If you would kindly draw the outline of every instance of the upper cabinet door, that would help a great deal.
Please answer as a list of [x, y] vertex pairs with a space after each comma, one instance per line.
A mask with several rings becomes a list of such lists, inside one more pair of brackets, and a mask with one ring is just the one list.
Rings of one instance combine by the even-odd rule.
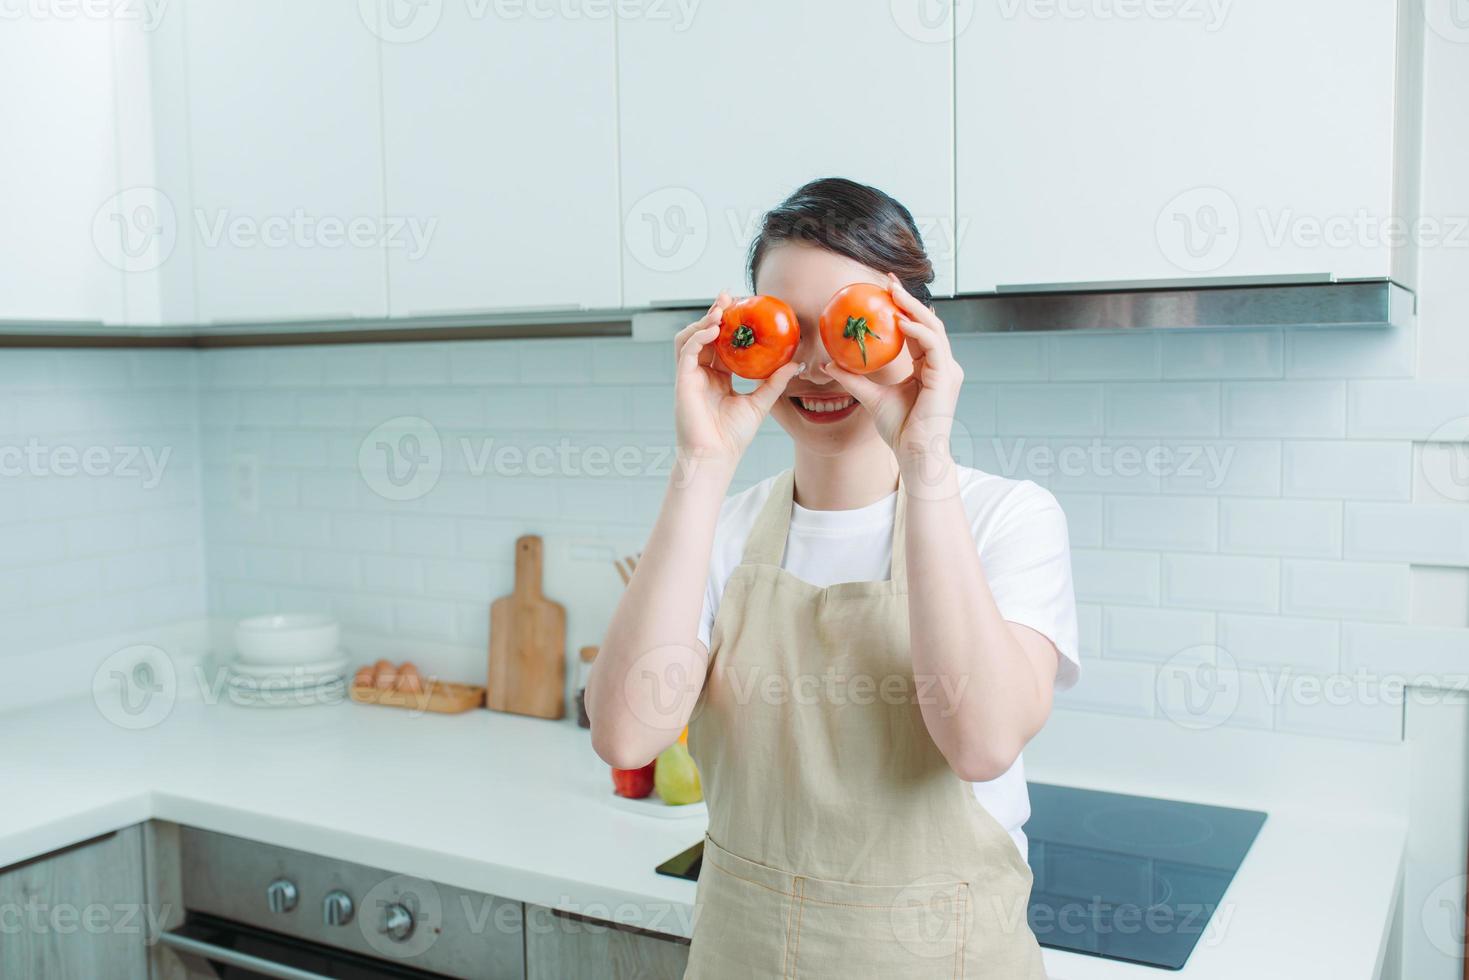
[[[159, 222], [144, 194], [123, 194], [118, 182], [110, 22], [104, 17], [46, 15], [44, 6], [16, 6], [14, 16], [0, 17], [0, 128], [6, 144], [0, 154], [0, 187], [4, 187], [4, 234], [0, 241], [0, 320], [72, 320], [117, 322], [124, 319], [124, 271], [150, 259]], [[28, 16], [24, 10], [41, 10], [40, 16]]]
[[620, 299], [616, 166], [615, 29], [608, 4], [600, 16], [587, 4], [585, 16], [566, 16], [576, 5], [537, 12], [535, 4], [461, 3], [409, 5], [389, 2], [412, 13], [384, 23], [382, 49], [387, 213], [395, 220], [422, 233], [387, 249], [392, 316], [534, 307], [617, 307]]
[[886, 190], [913, 211], [938, 272], [935, 294], [953, 290], [952, 23], [923, 16], [950, 6], [921, 0], [848, 0], [842, 3], [749, 3], [736, 0], [706, 0], [702, 3], [618, 4], [618, 56], [624, 300], [629, 306], [684, 301], [706, 304], [722, 288], [745, 292], [744, 255], [763, 213], [808, 179], [842, 175]]
[[957, 33], [957, 202], [960, 219], [974, 226], [959, 248], [959, 290], [983, 291], [1006, 285], [1255, 276], [1388, 276], [1391, 258], [1383, 234], [1392, 216], [1396, 10], [1388, 0], [1236, 0], [1232, 3], [1060, 4], [1010, 0], [976, 5]]
[[198, 287], [198, 313], [202, 320], [248, 321], [287, 318], [381, 317], [387, 313], [384, 247], [408, 232], [384, 220], [378, 41], [358, 3], [285, 0], [195, 0], [187, 8], [190, 145], [193, 201], [182, 221], [192, 239]]

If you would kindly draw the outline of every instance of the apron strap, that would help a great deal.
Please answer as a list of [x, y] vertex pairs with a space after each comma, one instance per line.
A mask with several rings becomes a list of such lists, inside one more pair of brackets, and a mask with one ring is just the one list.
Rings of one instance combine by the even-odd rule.
[[[777, 476], [770, 494], [757, 517], [746, 543], [742, 558], [742, 563], [781, 566], [785, 552], [794, 500], [794, 469], [788, 469]], [[900, 594], [907, 592], [906, 563], [906, 507], [904, 487], [900, 476], [898, 484], [891, 548], [890, 577]]]
[[793, 505], [794, 469], [788, 469], [776, 477], [770, 494], [757, 517], [747, 540], [742, 559], [743, 563], [781, 566], [784, 555]]

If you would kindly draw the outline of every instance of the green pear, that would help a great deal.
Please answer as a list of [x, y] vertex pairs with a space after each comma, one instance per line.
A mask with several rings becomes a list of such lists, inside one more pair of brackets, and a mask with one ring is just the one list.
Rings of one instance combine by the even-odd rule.
[[686, 746], [680, 742], [676, 742], [663, 751], [656, 760], [654, 783], [658, 795], [669, 805], [684, 805], [699, 802], [703, 797], [699, 771]]

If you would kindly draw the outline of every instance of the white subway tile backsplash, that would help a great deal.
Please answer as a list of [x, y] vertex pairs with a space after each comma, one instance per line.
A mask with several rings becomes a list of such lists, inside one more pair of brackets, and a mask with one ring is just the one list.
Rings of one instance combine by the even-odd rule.
[[1160, 586], [1159, 556], [1153, 553], [1079, 548], [1072, 551], [1074, 586], [1078, 600], [1092, 602], [1155, 605], [1159, 602]]
[[1469, 566], [1469, 507], [1456, 504], [1347, 503], [1345, 515], [1345, 556], [1351, 559], [1392, 560], [1432, 565]]
[[509, 562], [503, 561], [497, 564], [487, 561], [435, 559], [424, 562], [424, 589], [426, 593], [437, 597], [477, 599], [487, 601], [491, 597], [508, 592], [512, 583], [507, 572]]
[[1058, 381], [1157, 379], [1161, 374], [1160, 342], [1157, 334], [1148, 331], [1128, 334], [1102, 334], [1068, 333], [1048, 335], [1044, 338], [1050, 378]]
[[1218, 501], [1206, 497], [1116, 496], [1107, 496], [1105, 503], [1105, 543], [1109, 547], [1134, 549], [1212, 551], [1218, 547]]
[[302, 565], [302, 580], [304, 585], [330, 589], [348, 589], [357, 587], [361, 580], [360, 558], [356, 554], [343, 552], [309, 551], [304, 553]]
[[1103, 607], [1094, 603], [1077, 602], [1077, 611], [1079, 638], [1079, 652], [1084, 661], [1092, 657], [1100, 656], [1102, 652], [1102, 629]]
[[1070, 689], [1058, 692], [1055, 697], [1055, 705], [1058, 710], [1092, 711], [1141, 717], [1152, 717], [1156, 706], [1155, 689], [1158, 669], [1151, 664], [1124, 661], [1092, 660], [1084, 666], [1081, 681]]
[[1101, 547], [1103, 540], [1103, 497], [1095, 494], [1077, 493], [1057, 493], [1056, 498], [1066, 516], [1071, 547]]
[[1285, 678], [1273, 696], [1279, 698], [1275, 727], [1283, 732], [1384, 742], [1401, 742], [1403, 711], [1401, 703], [1394, 703], [1392, 692], [1384, 691], [1369, 683], [1359, 684], [1349, 678], [1337, 677], [1322, 679], [1307, 675], [1297, 675]]
[[1219, 610], [1273, 612], [1279, 609], [1280, 577], [1279, 563], [1276, 559], [1238, 556], [1165, 554], [1162, 558], [1162, 602], [1166, 605]]
[[360, 557], [363, 586], [370, 591], [397, 595], [422, 593], [424, 587], [423, 562], [419, 559], [393, 555], [366, 554]]
[[1283, 567], [1282, 590], [1282, 612], [1295, 615], [1401, 622], [1406, 618], [1409, 598], [1408, 566], [1402, 564], [1313, 560], [1286, 560]]
[[441, 344], [422, 344], [401, 343], [388, 346], [383, 352], [384, 381], [390, 385], [430, 386], [445, 384], [449, 381], [449, 350]]
[[1212, 612], [1143, 607], [1111, 606], [1103, 610], [1102, 654], [1106, 657], [1164, 662], [1191, 648], [1214, 643], [1216, 614]]
[[323, 390], [298, 393], [296, 399], [297, 423], [307, 426], [336, 427], [352, 426], [356, 417], [354, 397], [349, 393]]
[[421, 415], [440, 431], [456, 429], [482, 429], [485, 424], [484, 400], [480, 391], [473, 389], [456, 389], [425, 392], [419, 404]]
[[1469, 504], [1469, 441], [1457, 443], [1435, 442], [1413, 444], [1412, 500], [1425, 503], [1440, 503]]
[[1345, 383], [1338, 381], [1239, 381], [1225, 383], [1223, 389], [1223, 434], [1227, 436], [1256, 437], [1342, 437], [1345, 433]]
[[1363, 500], [1406, 500], [1411, 486], [1410, 444], [1401, 442], [1289, 441], [1284, 444], [1284, 466], [1283, 495], [1294, 497], [1326, 497]]
[[448, 601], [413, 599], [400, 599], [392, 603], [396, 630], [402, 634], [436, 640], [451, 641], [455, 638], [455, 606]]
[[1330, 501], [1240, 498], [1220, 500], [1220, 551], [1300, 557], [1339, 557], [1342, 552], [1342, 504]]
[[966, 382], [1007, 382], [1043, 380], [1047, 375], [1043, 338], [1033, 334], [967, 334], [952, 336], [951, 342], [954, 355], [964, 371]]
[[385, 379], [383, 364], [384, 352], [390, 349], [391, 345], [332, 347], [323, 353], [323, 383], [332, 386], [352, 386], [356, 387], [375, 386], [383, 383]]
[[584, 384], [592, 375], [593, 366], [592, 347], [579, 339], [569, 338], [528, 342], [520, 344], [520, 381], [529, 384]]
[[1420, 441], [1469, 441], [1469, 381], [1434, 381], [1420, 380], [1400, 380], [1352, 381], [1348, 389], [1348, 434], [1354, 438], [1396, 438]]
[[1281, 491], [1281, 446], [1279, 442], [1262, 440], [1179, 440], [1161, 441], [1167, 465], [1162, 473], [1161, 488], [1165, 493], [1180, 494], [1275, 496]]
[[1084, 438], [1041, 440], [1023, 437], [1019, 439], [998, 440], [997, 457], [1004, 468], [995, 471], [1010, 477], [1033, 479], [1056, 492], [1150, 493], [1158, 491], [1163, 475], [1173, 463], [1173, 458], [1160, 449], [1159, 440]]
[[1412, 686], [1459, 690], [1469, 689], [1469, 628], [1426, 627], [1389, 624], [1348, 622], [1342, 624], [1343, 642], [1343, 670], [1348, 673], [1359, 671], [1382, 677], [1392, 677]]
[[671, 344], [633, 343], [618, 339], [594, 341], [591, 381], [598, 384], [642, 384], [671, 385], [674, 378], [674, 352]]
[[1410, 605], [1409, 622], [1419, 626], [1469, 628], [1469, 568], [1416, 565], [1410, 567]]
[[1285, 372], [1288, 377], [1340, 378], [1379, 378], [1410, 377], [1414, 373], [1416, 352], [1415, 331], [1411, 328], [1385, 329], [1287, 330]]
[[1220, 389], [1218, 383], [1173, 381], [1149, 383], [1114, 383], [1104, 385], [1105, 431], [1110, 436], [1211, 436], [1219, 434], [1220, 416]]
[[260, 369], [264, 384], [273, 387], [315, 388], [322, 383], [324, 350], [319, 349], [281, 348], [263, 351]]
[[391, 519], [392, 535], [392, 546], [399, 554], [444, 557], [453, 557], [457, 547], [457, 535], [454, 519], [444, 516], [424, 516], [409, 514], [394, 514]]
[[1241, 331], [1192, 331], [1164, 332], [1161, 337], [1164, 377], [1182, 379], [1261, 378], [1279, 378], [1283, 370], [1283, 336], [1281, 330]]
[[1336, 620], [1298, 618], [1285, 616], [1221, 613], [1218, 620], [1218, 643], [1240, 666], [1290, 667], [1323, 674], [1337, 671], [1340, 663], [1340, 625]]
[[[961, 388], [955, 411], [956, 421], [962, 425], [963, 429], [956, 425], [953, 434], [954, 439], [964, 439], [966, 433], [972, 442], [974, 436], [993, 434], [996, 430], [997, 392], [996, 386], [965, 383]], [[956, 458], [962, 458], [957, 455], [959, 449], [955, 448]]]
[[997, 388], [996, 431], [1003, 435], [1028, 435], [1035, 436], [1102, 435], [1102, 396], [1100, 386], [1092, 384], [1006, 384]]
[[513, 384], [519, 377], [519, 348], [515, 344], [507, 342], [461, 342], [448, 345], [450, 383], [457, 385], [494, 385]]

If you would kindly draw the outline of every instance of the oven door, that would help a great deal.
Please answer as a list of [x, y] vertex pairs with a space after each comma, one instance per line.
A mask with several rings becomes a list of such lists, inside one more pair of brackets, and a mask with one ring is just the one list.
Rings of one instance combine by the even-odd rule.
[[185, 925], [161, 934], [159, 941], [173, 950], [185, 964], [190, 978], [217, 978], [221, 980], [254, 980], [259, 977], [280, 980], [441, 980], [444, 976], [263, 930], [202, 913], [191, 913]]

